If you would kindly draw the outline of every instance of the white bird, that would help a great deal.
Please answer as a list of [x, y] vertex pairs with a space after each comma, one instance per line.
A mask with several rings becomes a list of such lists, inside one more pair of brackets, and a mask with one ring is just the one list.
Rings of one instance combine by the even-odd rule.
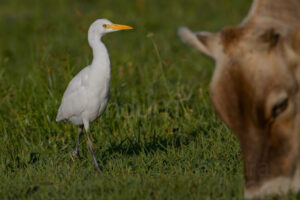
[[63, 96], [61, 104], [58, 111], [56, 121], [70, 121], [75, 125], [80, 126], [75, 149], [72, 149], [72, 153], [75, 158], [79, 156], [78, 150], [79, 142], [84, 126], [87, 138], [87, 142], [94, 162], [95, 169], [99, 170], [98, 164], [94, 154], [92, 140], [91, 142], [89, 131], [89, 123], [98, 118], [104, 111], [108, 103], [109, 97], [110, 75], [110, 62], [109, 55], [105, 46], [102, 42], [101, 39], [105, 34], [121, 30], [132, 29], [134, 28], [126, 25], [112, 24], [108, 19], [97, 19], [90, 27], [88, 31], [88, 42], [93, 51], [93, 59], [91, 64], [80, 71], [70, 82]]

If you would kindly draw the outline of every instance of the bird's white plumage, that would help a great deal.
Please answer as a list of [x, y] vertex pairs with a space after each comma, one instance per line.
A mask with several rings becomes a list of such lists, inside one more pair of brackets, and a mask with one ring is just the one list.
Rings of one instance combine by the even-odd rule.
[[108, 53], [105, 46], [101, 41], [101, 37], [108, 32], [112, 32], [115, 30], [106, 30], [103, 28], [103, 24], [111, 24], [111, 22], [107, 20], [98, 20], [90, 26], [88, 35], [89, 43], [93, 50], [93, 60], [91, 64], [80, 71], [70, 82], [63, 96], [61, 104], [57, 116], [56, 121], [68, 120], [77, 125], [81, 125], [93, 121], [103, 113], [107, 105], [109, 98], [110, 70], [110, 62]]
[[106, 47], [101, 41], [101, 37], [107, 33], [114, 32], [120, 30], [133, 29], [130, 26], [117, 24], [112, 24], [109, 20], [103, 19], [95, 21], [90, 27], [88, 33], [88, 40], [90, 45], [93, 50], [93, 60], [91, 64], [80, 71], [70, 82], [63, 96], [62, 101], [57, 116], [56, 121], [68, 120], [76, 125], [80, 125], [75, 149], [72, 149], [72, 154], [75, 158], [79, 156], [78, 148], [83, 124], [87, 137], [87, 142], [93, 158], [95, 168], [99, 171], [98, 163], [94, 154], [92, 140], [91, 142], [89, 131], [89, 123], [93, 121], [103, 113], [107, 105], [109, 98], [110, 72], [110, 59]]

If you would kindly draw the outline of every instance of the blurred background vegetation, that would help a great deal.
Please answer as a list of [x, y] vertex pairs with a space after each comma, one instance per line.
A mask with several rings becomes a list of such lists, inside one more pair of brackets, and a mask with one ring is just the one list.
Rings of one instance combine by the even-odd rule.
[[[189, 26], [193, 30], [219, 31], [224, 26], [239, 24], [248, 11], [252, 0], [117, 0], [55, 0], [0, 0], [0, 173], [0, 199], [243, 199], [243, 176], [239, 145], [235, 137], [215, 115], [209, 99], [209, 84], [214, 68], [214, 62], [191, 48], [182, 44], [176, 34], [177, 27], [183, 25]], [[103, 39], [109, 51], [112, 65], [111, 99], [105, 114], [91, 125], [91, 132], [96, 149], [96, 155], [103, 172], [99, 175], [95, 174], [91, 158], [83, 138], [81, 145], [82, 160], [73, 160], [70, 153], [70, 146], [75, 144], [77, 129], [71, 123], [55, 123], [55, 117], [64, 91], [70, 79], [91, 61], [92, 53], [87, 41], [87, 31], [91, 23], [100, 18], [106, 18], [115, 23], [126, 24], [134, 27], [134, 31], [125, 31], [107, 35]]]

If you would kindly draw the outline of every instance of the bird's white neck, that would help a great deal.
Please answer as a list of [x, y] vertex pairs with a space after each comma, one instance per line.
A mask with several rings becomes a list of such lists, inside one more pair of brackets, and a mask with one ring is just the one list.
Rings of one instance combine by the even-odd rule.
[[110, 71], [110, 63], [109, 56], [107, 50], [105, 46], [100, 39], [102, 38], [99, 39], [91, 45], [93, 52], [93, 60], [91, 64], [91, 66], [95, 67], [96, 68]]

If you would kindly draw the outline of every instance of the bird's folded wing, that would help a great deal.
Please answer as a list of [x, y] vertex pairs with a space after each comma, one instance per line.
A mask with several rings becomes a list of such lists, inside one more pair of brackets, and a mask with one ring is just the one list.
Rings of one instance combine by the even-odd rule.
[[68, 86], [63, 96], [61, 104], [58, 113], [57, 120], [61, 120], [68, 119], [73, 116], [79, 116], [84, 110], [87, 105], [88, 101], [87, 86], [88, 72], [89, 68], [85, 68], [77, 74], [71, 81]]
[[87, 83], [89, 71], [90, 70], [89, 67], [86, 67], [80, 71], [70, 82], [68, 85], [68, 86], [64, 93], [63, 98], [67, 95], [71, 93], [76, 92], [81, 87], [86, 87], [87, 85]]

